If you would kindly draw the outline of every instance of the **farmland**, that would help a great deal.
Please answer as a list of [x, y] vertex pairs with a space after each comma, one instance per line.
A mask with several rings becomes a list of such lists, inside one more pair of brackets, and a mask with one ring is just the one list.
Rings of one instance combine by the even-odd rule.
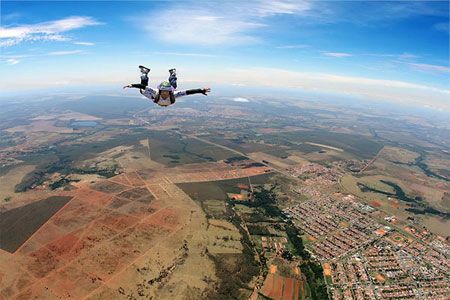
[[9, 210], [0, 214], [0, 231], [1, 241], [0, 248], [9, 252], [14, 252], [37, 230], [72, 198], [70, 197], [49, 197], [49, 198], [28, 204], [24, 206]]
[[[409, 251], [426, 248], [423, 260], [433, 266], [445, 242], [449, 199], [445, 168], [448, 164], [447, 153], [437, 138], [418, 124], [402, 127], [401, 122], [386, 122], [386, 118], [355, 117], [355, 113], [297, 101], [276, 105], [261, 98], [247, 104], [212, 97], [205, 103], [194, 97], [166, 110], [148, 106], [139, 99], [102, 96], [92, 96], [74, 100], [5, 105], [0, 124], [0, 212], [1, 216], [0, 294], [2, 298], [147, 299], [223, 299], [230, 295], [239, 299], [323, 299], [329, 293], [355, 295], [357, 290], [348, 291], [335, 277], [340, 275], [341, 262], [348, 270], [360, 265], [348, 259], [347, 254], [335, 259], [339, 264], [329, 263], [325, 256], [359, 252], [361, 259], [375, 255], [365, 242], [377, 242], [382, 249], [388, 241]], [[387, 278], [386, 273], [369, 270], [375, 279]], [[412, 138], [408, 128], [421, 138]], [[364, 286], [364, 293], [369, 293], [370, 285]]]

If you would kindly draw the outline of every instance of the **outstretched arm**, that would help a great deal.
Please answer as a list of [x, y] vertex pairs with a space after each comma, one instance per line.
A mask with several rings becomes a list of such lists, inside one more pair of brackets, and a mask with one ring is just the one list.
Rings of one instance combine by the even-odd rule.
[[211, 89], [209, 88], [205, 88], [201, 89], [194, 89], [188, 90], [186, 91], [186, 95], [196, 94], [197, 93], [201, 93], [205, 95], [206, 97], [207, 93], [209, 93]]
[[206, 96], [211, 90], [210, 88], [204, 88], [202, 89], [192, 89], [188, 90], [180, 91], [175, 92], [174, 96], [177, 98], [182, 96], [196, 94], [200, 93]]

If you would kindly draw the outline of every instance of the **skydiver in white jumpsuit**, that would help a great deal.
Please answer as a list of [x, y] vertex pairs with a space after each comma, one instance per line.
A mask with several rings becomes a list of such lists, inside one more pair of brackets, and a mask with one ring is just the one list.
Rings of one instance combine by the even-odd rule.
[[141, 84], [130, 84], [123, 87], [124, 88], [136, 88], [140, 89], [140, 93], [151, 100], [155, 103], [161, 106], [168, 106], [175, 103], [176, 98], [184, 96], [189, 95], [200, 93], [206, 95], [210, 92], [210, 88], [197, 89], [183, 90], [177, 91], [177, 78], [175, 69], [170, 69], [169, 71], [170, 75], [168, 81], [165, 81], [159, 84], [159, 86], [155, 89], [148, 86], [149, 79], [148, 76], [150, 69], [143, 66], [139, 66], [141, 73]]

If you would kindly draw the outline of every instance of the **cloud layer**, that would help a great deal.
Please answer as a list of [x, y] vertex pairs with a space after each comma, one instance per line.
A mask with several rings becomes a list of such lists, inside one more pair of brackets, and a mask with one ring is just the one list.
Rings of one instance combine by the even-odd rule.
[[309, 91], [324, 92], [357, 96], [374, 100], [388, 101], [405, 104], [412, 104], [422, 106], [429, 106], [442, 109], [450, 110], [450, 89], [442, 89], [430, 86], [394, 80], [387, 80], [345, 76], [325, 73], [307, 72], [298, 72], [280, 69], [264, 68], [253, 68], [249, 69], [233, 69], [225, 72], [221, 81], [227, 83], [239, 82], [248, 86], [259, 86], [274, 87], [297, 88]]
[[[184, 8], [173, 7], [156, 13], [148, 18], [152, 20], [145, 28], [152, 36], [157, 38], [161, 41], [178, 44], [212, 46], [220, 45], [225, 46], [230, 46], [261, 42], [256, 33], [258, 29], [268, 27], [264, 20], [270, 17], [282, 14], [302, 14], [308, 11], [311, 7], [310, 1], [287, 1], [274, 1], [262, 0], [257, 1], [243, 2], [238, 5], [234, 2], [229, 2], [225, 1], [218, 4], [217, 2], [212, 5], [204, 2], [200, 5], [194, 2], [189, 5], [189, 12]], [[141, 23], [136, 25], [141, 27]], [[165, 24], [162, 29], [161, 24]]]
[[64, 51], [54, 51], [46, 53], [38, 54], [26, 54], [8, 55], [4, 55], [0, 56], [0, 62], [4, 62], [9, 65], [15, 65], [19, 63], [24, 59], [34, 58], [38, 57], [55, 56], [64, 56], [71, 55], [86, 54], [86, 52], [82, 50], [68, 50]]
[[353, 55], [348, 53], [334, 52], [322, 52], [322, 54], [326, 56], [340, 58], [345, 57], [349, 57]]
[[24, 41], [67, 41], [71, 39], [63, 34], [69, 31], [89, 26], [102, 24], [91, 17], [79, 16], [73, 16], [67, 18], [51, 21], [33, 24], [5, 27], [0, 27], [0, 47], [7, 47], [16, 45]]

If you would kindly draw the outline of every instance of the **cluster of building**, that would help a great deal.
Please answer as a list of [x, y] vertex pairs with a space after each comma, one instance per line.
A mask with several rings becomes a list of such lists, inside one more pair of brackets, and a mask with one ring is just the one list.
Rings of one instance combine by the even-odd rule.
[[375, 295], [375, 294], [372, 288], [368, 286], [357, 286], [353, 287], [346, 287], [342, 289], [332, 289], [331, 291], [331, 295], [333, 300], [353, 300], [351, 299], [360, 300], [374, 300], [378, 299]]
[[293, 207], [288, 208], [284, 211], [287, 215], [294, 219], [294, 223], [298, 227], [305, 233], [314, 239], [318, 239], [325, 235], [338, 229], [338, 224], [335, 220], [322, 212], [319, 208], [317, 207], [321, 205], [312, 201], [308, 201]]
[[450, 266], [450, 247], [445, 239], [409, 225], [407, 230], [403, 233], [392, 228], [390, 220], [377, 219], [378, 211], [371, 206], [358, 202], [354, 196], [337, 194], [325, 196], [315, 186], [303, 186], [296, 191], [309, 195], [312, 199], [284, 209], [284, 212], [302, 232], [308, 240], [307, 247], [316, 258], [327, 266], [324, 273], [329, 279], [329, 291], [333, 300], [394, 299], [450, 299], [450, 278], [449, 274]]
[[304, 184], [308, 186], [315, 185], [319, 184], [323, 186], [326, 185], [332, 185], [337, 183], [342, 174], [337, 168], [331, 168], [323, 166], [319, 164], [313, 163], [306, 163], [308, 164], [303, 164], [292, 167], [286, 170], [290, 175], [302, 179]]
[[439, 281], [425, 282], [417, 282], [401, 284], [395, 284], [383, 286], [378, 287], [378, 298], [383, 299], [421, 299], [444, 300], [449, 299], [450, 295], [450, 290], [448, 281], [438, 280]]
[[382, 225], [372, 219], [369, 215], [370, 211], [367, 207], [356, 202], [349, 198], [343, 198], [339, 200], [332, 197], [323, 197], [318, 200], [310, 200], [286, 209], [284, 212], [294, 220], [294, 224], [314, 242], [311, 247], [319, 260], [331, 260], [347, 254], [371, 242], [386, 233], [390, 228], [385, 229]]
[[428, 241], [428, 243], [432, 248], [446, 256], [450, 256], [450, 248], [448, 243], [444, 238], [440, 237], [434, 237], [434, 238]]
[[356, 284], [357, 283], [366, 283], [370, 281], [370, 279], [367, 273], [362, 259], [356, 256], [354, 256], [345, 260], [339, 261], [332, 264], [331, 269], [331, 273], [332, 283], [335, 285], [343, 285], [343, 286]]
[[315, 244], [311, 247], [315, 253], [321, 261], [327, 260], [331, 260], [336, 259], [344, 255], [348, 254], [352, 251], [369, 243], [373, 241], [373, 237], [371, 237], [355, 227], [351, 228], [347, 228], [343, 230], [337, 232], [327, 237], [323, 240]]
[[0, 153], [0, 167], [14, 166], [15, 165], [19, 164], [21, 161], [17, 159], [10, 157], [9, 156], [2, 153]]
[[411, 264], [406, 259], [406, 257], [401, 257], [396, 254], [386, 243], [383, 243], [369, 248], [363, 251], [363, 257], [365, 260], [368, 268], [371, 273], [375, 274], [375, 279], [379, 282], [384, 282], [387, 280], [393, 280], [402, 281], [408, 276], [406, 267]]
[[334, 162], [334, 165], [348, 170], [352, 172], [357, 173], [361, 171], [362, 169], [366, 167], [369, 162], [369, 160], [358, 160], [352, 159], [354, 160], [341, 160]]
[[[364, 248], [351, 255], [331, 263], [330, 273], [331, 281], [330, 289], [333, 300], [354, 299], [440, 299], [450, 299], [450, 279], [448, 275], [448, 270], [439, 269], [429, 264], [427, 252], [435, 251], [425, 248], [423, 254], [411, 253], [405, 250], [409, 247], [399, 247], [391, 243], [390, 239], [383, 237], [371, 245]], [[441, 261], [445, 264], [446, 259]], [[413, 245], [418, 244], [413, 241]]]
[[440, 278], [435, 280], [419, 282], [419, 286], [418, 290], [420, 295], [424, 298], [429, 299], [449, 299], [450, 297], [450, 290], [449, 285], [448, 278]]

